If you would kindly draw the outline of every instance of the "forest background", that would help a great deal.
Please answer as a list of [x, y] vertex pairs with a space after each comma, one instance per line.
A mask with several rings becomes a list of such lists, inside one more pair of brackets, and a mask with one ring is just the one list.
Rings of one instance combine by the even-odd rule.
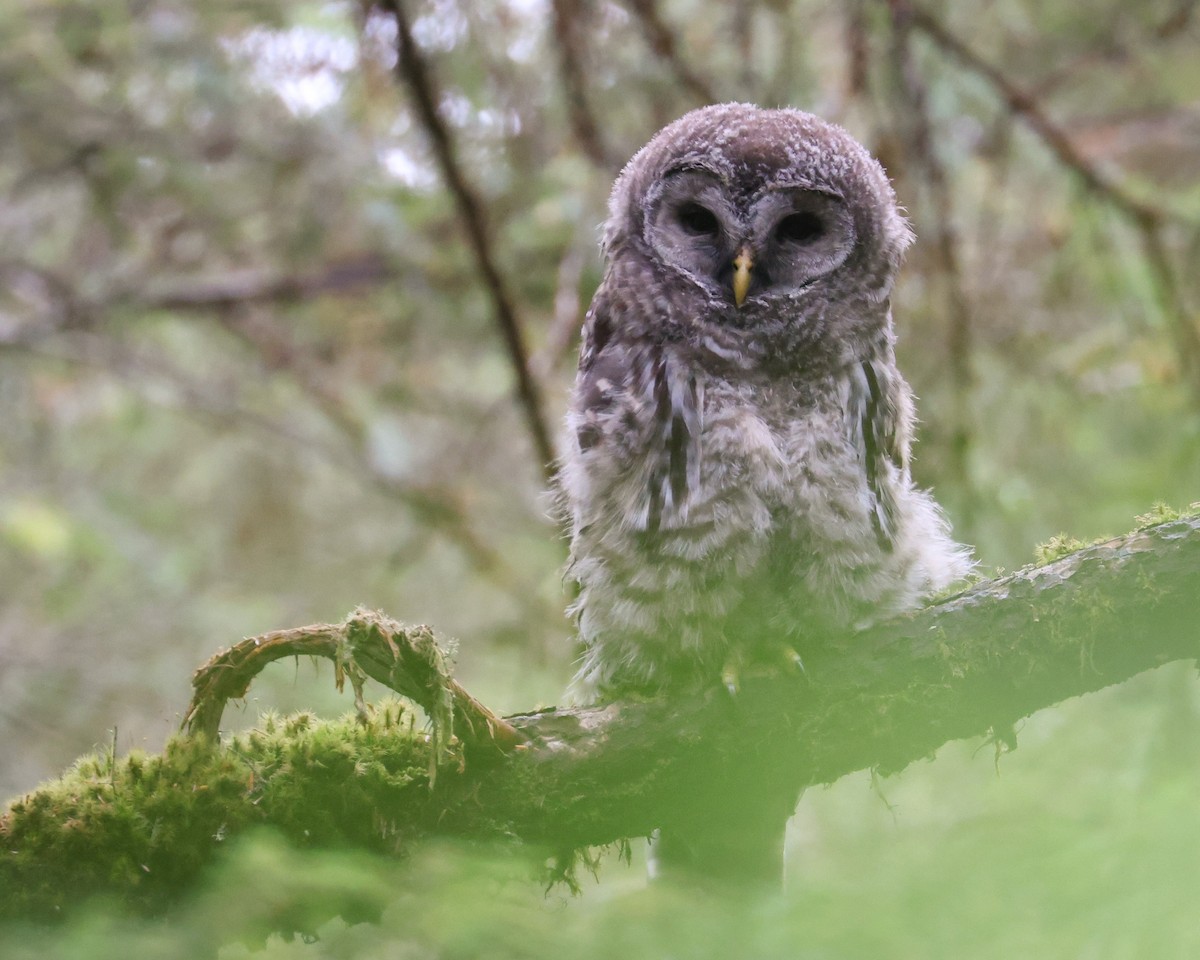
[[[271, 628], [338, 619], [360, 602], [459, 638], [457, 678], [501, 713], [558, 702], [575, 656], [560, 575], [565, 543], [549, 517], [543, 453], [557, 442], [583, 311], [599, 279], [598, 232], [613, 175], [658, 127], [696, 105], [729, 99], [798, 106], [845, 125], [884, 162], [919, 236], [895, 294], [900, 363], [921, 399], [916, 476], [934, 491], [987, 570], [1018, 567], [1061, 531], [1082, 539], [1125, 531], [1158, 500], [1180, 507], [1200, 499], [1200, 21], [1193, 0], [956, 3], [643, 0], [437, 0], [402, 4], [437, 107], [433, 133], [402, 65], [391, 4], [20, 0], [0, 12], [0, 798], [28, 790], [95, 746], [159, 749], [188, 701], [190, 672], [222, 645]], [[1196, 956], [1200, 683], [1179, 663], [1031, 717], [1017, 732], [1018, 751], [993, 761], [993, 744], [951, 743], [933, 760], [882, 781], [866, 772], [804, 795], [790, 829], [788, 893], [758, 910], [760, 946], [806, 944], [815, 956], [885, 950], [897, 956]], [[222, 895], [251, 864], [286, 893], [298, 876], [371, 877], [396, 888], [379, 926], [327, 928], [321, 944], [270, 942], [269, 951], [309, 956], [367, 941], [430, 956], [505, 955], [514, 928], [548, 952], [670, 950], [689, 957], [733, 951], [731, 926], [644, 892], [639, 867], [611, 863], [569, 903], [473, 852], [440, 848], [418, 866], [306, 862], [267, 843], [249, 850], [184, 923], [264, 924], [260, 907]], [[262, 709], [348, 710], [324, 666], [276, 665], [257, 682], [236, 723], [253, 724]], [[652, 900], [662, 912], [654, 924], [623, 926], [628, 943], [595, 935]], [[96, 957], [95, 926], [56, 944]], [[488, 903], [464, 925], [457, 907], [484, 889]], [[6, 950], [43, 944], [0, 934]], [[129, 926], [123, 940], [163, 934]]]

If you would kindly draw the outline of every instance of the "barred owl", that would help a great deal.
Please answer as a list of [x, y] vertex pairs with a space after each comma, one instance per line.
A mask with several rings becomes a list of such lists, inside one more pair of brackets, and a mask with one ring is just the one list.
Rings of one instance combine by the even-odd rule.
[[627, 165], [614, 184], [602, 242], [606, 271], [588, 313], [561, 471], [561, 497], [572, 535], [568, 577], [579, 584], [573, 611], [586, 650], [573, 686], [577, 699], [716, 682], [726, 665], [768, 657], [787, 646], [802, 653], [812, 638], [904, 611], [968, 572], [969, 552], [951, 539], [944, 517], [929, 493], [915, 486], [908, 466], [914, 414], [911, 390], [896, 367], [889, 295], [911, 233], [882, 167], [844, 130], [801, 111], [728, 103], [696, 110], [662, 129]]

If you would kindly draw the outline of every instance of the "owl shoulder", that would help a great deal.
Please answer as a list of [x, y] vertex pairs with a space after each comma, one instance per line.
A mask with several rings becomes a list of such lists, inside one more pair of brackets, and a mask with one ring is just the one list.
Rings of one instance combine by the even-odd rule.
[[571, 418], [580, 451], [585, 453], [601, 442], [606, 435], [616, 433], [629, 439], [644, 443], [646, 430], [653, 430], [660, 413], [667, 372], [676, 366], [667, 346], [657, 340], [638, 322], [634, 306], [618, 294], [614, 294], [606, 283], [597, 293], [585, 318]]

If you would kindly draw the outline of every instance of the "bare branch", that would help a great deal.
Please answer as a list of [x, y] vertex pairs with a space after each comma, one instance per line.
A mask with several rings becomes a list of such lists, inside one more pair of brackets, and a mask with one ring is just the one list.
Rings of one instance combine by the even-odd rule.
[[395, 269], [376, 253], [368, 252], [294, 274], [266, 268], [251, 268], [224, 271], [216, 275], [167, 279], [151, 278], [145, 289], [116, 291], [101, 302], [87, 301], [67, 281], [48, 270], [22, 261], [0, 261], [0, 275], [12, 278], [12, 284], [37, 285], [40, 301], [33, 312], [39, 314], [39, 324], [16, 324], [0, 330], [0, 346], [26, 346], [64, 331], [93, 329], [105, 312], [117, 306], [151, 310], [200, 311], [228, 309], [263, 303], [291, 303], [326, 296], [348, 295], [386, 282], [395, 276]]
[[1035, 97], [1011, 81], [996, 67], [989, 63], [953, 34], [928, 12], [904, 0], [888, 0], [896, 16], [906, 18], [914, 29], [919, 30], [973, 73], [985, 80], [1000, 97], [1011, 112], [1021, 118], [1063, 165], [1073, 171], [1087, 187], [1134, 219], [1145, 222], [1157, 222], [1172, 219], [1175, 214], [1134, 195], [1122, 184], [1114, 180], [1081, 152], [1063, 129], [1052, 120]]
[[686, 62], [680, 52], [673, 32], [663, 19], [655, 0], [628, 0], [628, 5], [634, 13], [642, 27], [644, 37], [655, 54], [665, 61], [682, 86], [703, 104], [715, 103], [718, 99], [711, 88]]
[[[306, 394], [340, 433], [342, 442], [327, 440], [241, 404], [231, 391], [214, 391], [211, 383], [202, 383], [161, 356], [151, 363], [145, 355], [123, 354], [120, 342], [89, 333], [103, 315], [101, 308], [89, 307], [79, 318], [75, 328], [70, 329], [70, 340], [49, 350], [42, 344], [60, 328], [38, 329], [35, 334], [8, 339], [0, 336], [0, 350], [23, 353], [41, 359], [100, 368], [114, 373], [135, 391], [143, 381], [168, 382], [178, 398], [176, 408], [187, 416], [224, 425], [235, 423], [277, 438], [312, 453], [343, 470], [378, 493], [407, 507], [416, 521], [460, 550], [474, 571], [513, 598], [532, 621], [550, 622], [550, 610], [531, 599], [529, 588], [500, 553], [474, 530], [459, 492], [445, 484], [413, 483], [381, 472], [365, 451], [365, 427], [355, 419], [343, 401], [313, 377], [304, 363], [289, 363], [286, 369], [304, 388]], [[225, 319], [224, 327], [259, 350], [271, 350], [234, 317]], [[153, 390], [155, 404], [165, 404], [163, 391]]]
[[967, 511], [958, 519], [967, 528], [971, 528], [969, 452], [971, 438], [970, 397], [974, 384], [971, 366], [972, 346], [971, 310], [967, 300], [958, 254], [959, 247], [951, 189], [945, 169], [934, 145], [927, 89], [913, 55], [910, 23], [904, 12], [903, 0], [889, 0], [892, 30], [892, 57], [899, 80], [898, 90], [906, 105], [898, 114], [906, 120], [909, 151], [923, 170], [933, 213], [932, 222], [939, 280], [944, 295], [947, 320], [947, 346], [951, 383], [955, 394], [954, 419], [950, 441], [953, 487], [963, 492]]
[[897, 16], [905, 18], [933, 42], [986, 82], [1002, 100], [1010, 112], [1021, 119], [1065, 167], [1072, 171], [1087, 188], [1106, 201], [1138, 230], [1143, 250], [1155, 281], [1155, 293], [1172, 332], [1183, 373], [1193, 392], [1196, 402], [1200, 403], [1200, 332], [1183, 298], [1180, 285], [1163, 238], [1163, 230], [1169, 222], [1191, 223], [1186, 216], [1160, 206], [1134, 194], [1122, 183], [1112, 178], [1078, 149], [1067, 133], [1048, 116], [1035, 96], [1018, 86], [954, 35], [931, 14], [905, 0], [887, 0]]
[[610, 171], [619, 165], [610, 152], [596, 123], [587, 98], [583, 70], [586, 59], [578, 24], [582, 15], [579, 0], [553, 0], [553, 22], [559, 68], [569, 121], [574, 135], [585, 155], [597, 166]]
[[579, 286], [586, 258], [582, 245], [574, 240], [567, 246], [560, 260], [554, 302], [554, 314], [541, 347], [531, 360], [531, 370], [539, 380], [544, 381], [552, 375], [577, 341], [582, 326], [583, 314]]
[[1197, 6], [1197, 0], [1178, 0], [1175, 9], [1157, 26], [1155, 33], [1159, 38], [1164, 39], [1175, 37], [1188, 29], [1194, 19]]
[[249, 269], [224, 271], [218, 276], [180, 279], [155, 284], [137, 297], [137, 305], [149, 308], [180, 310], [220, 308], [267, 302], [290, 302], [355, 292], [364, 287], [377, 286], [395, 277], [396, 270], [377, 254], [367, 253], [356, 257], [346, 258], [300, 274], [286, 274], [270, 269]]
[[379, 0], [381, 6], [393, 15], [397, 26], [397, 74], [409, 91], [423, 126], [428, 136], [444, 180], [454, 198], [476, 262], [492, 301], [495, 315], [507, 348], [525, 418], [544, 477], [548, 482], [552, 479], [555, 456], [550, 433], [543, 414], [539, 387], [528, 369], [528, 355], [522, 325], [517, 315], [511, 294], [497, 266], [488, 233], [482, 204], [459, 164], [451, 136], [436, 107], [437, 98], [429, 70], [412, 35], [410, 25], [400, 0]]
[[868, 90], [870, 60], [869, 35], [867, 20], [866, 0], [850, 0], [845, 6], [845, 18], [844, 36], [846, 48], [847, 74], [845, 80], [845, 95], [846, 101], [862, 95]]

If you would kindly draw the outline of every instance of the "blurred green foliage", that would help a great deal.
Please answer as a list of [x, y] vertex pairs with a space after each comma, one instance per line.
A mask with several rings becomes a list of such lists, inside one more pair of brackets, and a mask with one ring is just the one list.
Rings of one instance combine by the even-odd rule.
[[201, 889], [161, 921], [138, 921], [97, 908], [50, 931], [21, 925], [0, 927], [0, 954], [9, 960], [51, 956], [65, 960], [121, 960], [129, 955], [183, 958], [467, 958], [808, 958], [892, 956], [914, 960], [1006, 960], [1012, 956], [1087, 957], [1099, 960], [1187, 960], [1200, 948], [1194, 908], [1200, 885], [1194, 866], [1200, 851], [1194, 799], [1200, 786], [1195, 721], [1182, 728], [1144, 708], [1151, 695], [1178, 711], [1192, 679], [1184, 670], [1159, 671], [1083, 701], [1072, 711], [1044, 711], [1021, 728], [1019, 753], [992, 762], [967, 744], [949, 744], [934, 762], [877, 783], [865, 772], [804, 796], [791, 827], [787, 892], [761, 899], [644, 885], [639, 843], [631, 866], [612, 859], [603, 865], [600, 885], [583, 876], [581, 897], [558, 887], [542, 891], [539, 867], [515, 851], [479, 845], [429, 845], [404, 863], [359, 853], [300, 851], [272, 834], [253, 834], [232, 845]]
[[[28, 789], [98, 742], [157, 751], [187, 702], [189, 673], [219, 646], [261, 630], [337, 618], [360, 602], [461, 637], [458, 677], [500, 712], [555, 702], [573, 657], [558, 574], [562, 557], [491, 310], [416, 117], [392, 74], [394, 30], [384, 15], [352, 3], [15, 0], [0, 9], [0, 796]], [[923, 95], [933, 155], [914, 140], [892, 7], [880, 1], [739, 3], [414, 0], [405, 6], [435, 73], [460, 163], [484, 199], [498, 263], [515, 292], [551, 420], [558, 420], [570, 382], [574, 335], [598, 275], [597, 228], [614, 171], [660, 125], [712, 95], [799, 106], [843, 123], [884, 160], [920, 236], [896, 293], [900, 361], [922, 400], [917, 467], [987, 566], [1015, 567], [1061, 530], [1083, 539], [1123, 530], [1155, 500], [1183, 505], [1200, 497], [1200, 415], [1162, 289], [1137, 226], [1050, 153], [984, 77], [914, 30], [906, 48]], [[52, 939], [4, 933], [0, 953], [104, 956], [131, 943], [159, 956], [190, 956], [239, 931], [269, 928], [273, 905], [349, 888], [384, 909], [379, 928], [327, 926], [320, 945], [271, 941], [266, 955], [394, 956], [653, 955], [1068, 955], [1101, 957], [1194, 956], [1194, 778], [1163, 771], [1194, 762], [1196, 683], [1178, 667], [1033, 718], [999, 779], [964, 745], [884, 786], [898, 813], [894, 824], [864, 782], [847, 782], [801, 802], [789, 895], [739, 918], [608, 887], [566, 907], [503, 883], [454, 850], [403, 868], [248, 846], [174, 932], [98, 918]], [[1090, 165], [1168, 214], [1161, 237], [1188, 324], [1200, 300], [1200, 18], [1186, 1], [930, 2], [923, 8], [1027, 93]], [[341, 712], [329, 675], [303, 664], [269, 671], [252, 692], [272, 706]], [[970, 320], [965, 355], [950, 350], [954, 288]], [[949, 224], [960, 268], [949, 276], [936, 239]], [[655, 22], [675, 40], [656, 44]]]

